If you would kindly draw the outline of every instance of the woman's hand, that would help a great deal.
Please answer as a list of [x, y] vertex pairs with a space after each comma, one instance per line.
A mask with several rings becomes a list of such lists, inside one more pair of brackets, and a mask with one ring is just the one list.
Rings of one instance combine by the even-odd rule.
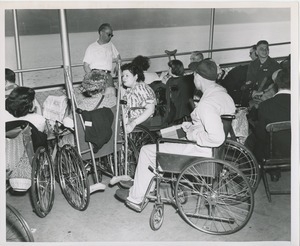
[[126, 125], [126, 131], [127, 133], [131, 133], [134, 129], [136, 126], [137, 125], [135, 121], [134, 120], [132, 121]]

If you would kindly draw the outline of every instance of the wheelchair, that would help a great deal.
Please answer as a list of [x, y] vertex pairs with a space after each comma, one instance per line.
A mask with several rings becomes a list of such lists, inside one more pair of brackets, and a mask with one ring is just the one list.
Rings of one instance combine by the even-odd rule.
[[[7, 185], [7, 190], [12, 189], [19, 192], [26, 192], [30, 187], [30, 193], [35, 212], [41, 217], [45, 217], [51, 210], [53, 206], [54, 196], [54, 189], [55, 185], [53, 164], [45, 146], [45, 141], [43, 134], [39, 136], [37, 128], [29, 122], [25, 121], [13, 121], [6, 123], [6, 146], [7, 168], [11, 174], [8, 178], [9, 182]], [[18, 160], [14, 159], [19, 157], [18, 151], [19, 147], [23, 153], [23, 148], [24, 150], [23, 156]], [[17, 165], [17, 162], [26, 163], [18, 168], [12, 165]], [[44, 145], [37, 146], [43, 142]], [[35, 141], [33, 141], [32, 136], [33, 136]], [[13, 161], [8, 159], [13, 158]], [[26, 173], [23, 172], [27, 169]]]
[[[161, 138], [157, 142], [157, 146], [156, 168], [149, 166], [149, 169], [155, 174], [149, 185], [144, 199], [141, 206], [142, 211], [150, 200], [155, 202], [153, 210], [150, 216], [150, 226], [152, 230], [158, 230], [162, 225], [164, 218], [164, 203], [169, 203], [174, 205], [178, 210], [181, 217], [189, 224], [196, 229], [206, 233], [219, 235], [230, 234], [236, 232], [244, 227], [249, 220], [252, 214], [254, 206], [254, 199], [253, 190], [246, 176], [232, 162], [224, 160], [224, 144], [217, 148], [213, 148], [213, 157], [209, 158], [162, 153], [159, 150], [159, 143], [163, 142], [195, 144], [194, 142], [178, 139]], [[226, 136], [227, 136], [233, 116], [229, 115], [223, 115], [222, 120]], [[163, 183], [171, 184], [171, 195], [163, 196], [162, 187]], [[150, 191], [152, 185], [156, 180], [156, 194], [154, 195]]]
[[9, 242], [34, 242], [34, 238], [30, 229], [26, 221], [19, 211], [15, 209], [12, 205], [8, 204], [6, 204], [6, 241]]
[[[144, 144], [155, 143], [155, 137], [147, 128], [142, 125], [137, 126], [132, 133], [128, 134], [126, 133], [125, 124], [125, 117], [123, 105], [121, 98], [121, 89], [122, 85], [121, 78], [121, 73], [119, 72], [117, 90], [117, 102], [115, 107], [109, 108], [113, 114], [113, 121], [111, 124], [111, 136], [108, 141], [105, 142], [98, 151], [94, 151], [94, 145], [90, 142], [86, 140], [86, 134], [87, 130], [82, 113], [78, 105], [70, 77], [66, 74], [67, 81], [66, 85], [68, 97], [71, 103], [71, 107], [74, 121], [74, 134], [76, 142], [75, 144], [77, 151], [83, 162], [87, 175], [91, 175], [94, 182], [94, 184], [90, 185], [90, 189], [86, 189], [86, 193], [91, 193], [100, 190], [104, 190], [105, 186], [101, 183], [103, 173], [111, 177], [112, 177], [110, 184], [113, 185], [122, 180], [131, 180], [134, 175], [140, 149]], [[119, 71], [121, 64], [119, 60], [118, 67]]]
[[[230, 136], [226, 138], [223, 148], [224, 148], [224, 159], [237, 167], [247, 177], [250, 184], [254, 192], [255, 192], [257, 188], [260, 181], [261, 172], [260, 171], [260, 167], [255, 157], [249, 149], [239, 142], [233, 130], [232, 125], [230, 125], [229, 128]], [[170, 99], [178, 97], [176, 94], [178, 90], [182, 91], [181, 85], [164, 85], [164, 84], [155, 82], [155, 83], [149, 85], [155, 90], [158, 101], [158, 106], [159, 110], [165, 108], [165, 113], [162, 125], [151, 126], [153, 125], [147, 126], [149, 131], [154, 137], [144, 144], [154, 144], [153, 139], [154, 140], [161, 136], [162, 129], [180, 124], [184, 121], [189, 121], [188, 113], [182, 114], [179, 113], [180, 117], [176, 118], [181, 107], [179, 102], [173, 105], [173, 107]], [[194, 109], [195, 105], [193, 100], [191, 97], [189, 101], [190, 109], [190, 113]], [[174, 86], [176, 87], [174, 90]], [[162, 90], [164, 91], [162, 94]]]

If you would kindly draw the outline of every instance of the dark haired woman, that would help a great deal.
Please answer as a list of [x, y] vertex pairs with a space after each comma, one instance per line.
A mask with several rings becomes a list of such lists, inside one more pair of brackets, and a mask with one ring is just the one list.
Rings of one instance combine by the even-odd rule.
[[193, 74], [189, 75], [184, 75], [185, 72], [183, 64], [180, 60], [172, 60], [168, 62], [169, 70], [169, 74], [172, 76], [167, 80], [166, 87], [166, 97], [168, 106], [167, 107], [169, 111], [168, 116], [167, 123], [169, 124], [176, 123], [180, 124], [184, 117], [189, 117], [193, 109], [190, 104], [190, 100], [194, 98], [193, 97], [195, 86], [193, 80]]
[[35, 92], [32, 88], [24, 87], [16, 87], [10, 94], [5, 102], [6, 113], [5, 111], [5, 122], [11, 121], [22, 120], [28, 121], [34, 125], [39, 131], [43, 132], [45, 129], [45, 119], [41, 114], [36, 113], [35, 96]]
[[150, 60], [148, 57], [139, 55], [132, 60], [132, 64], [133, 64], [139, 67], [143, 70], [144, 76], [145, 77], [144, 81], [146, 84], [150, 84], [154, 81], [155, 81], [159, 80], [159, 76], [154, 72], [147, 72], [150, 66]]
[[121, 67], [122, 71], [122, 76], [123, 84], [126, 88], [126, 89], [123, 95], [123, 99], [128, 102], [125, 107], [125, 114], [128, 118], [128, 121], [126, 125], [126, 129], [129, 134], [136, 126], [144, 122], [149, 118], [153, 116], [156, 102], [156, 98], [154, 92], [149, 85], [143, 82], [145, 78], [142, 69], [135, 65], [131, 63], [128, 64], [125, 64]]

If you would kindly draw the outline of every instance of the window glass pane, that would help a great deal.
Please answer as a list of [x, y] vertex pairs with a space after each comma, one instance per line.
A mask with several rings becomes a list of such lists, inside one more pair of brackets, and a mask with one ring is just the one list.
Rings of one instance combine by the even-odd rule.
[[[109, 9], [97, 9], [93, 10], [67, 10], [68, 25], [72, 64], [82, 64], [86, 48], [98, 39], [98, 29], [101, 23], [107, 22], [111, 24], [114, 30], [114, 35], [112, 41], [120, 53], [122, 58], [133, 58], [138, 55], [150, 56], [166, 54], [163, 51], [178, 49], [177, 53], [189, 52], [195, 50], [208, 50], [208, 45], [209, 33], [210, 9]], [[151, 66], [148, 71], [160, 71], [168, 69], [168, 58], [151, 59]], [[81, 81], [84, 74], [83, 67], [73, 68], [73, 77], [74, 81]], [[184, 63], [186, 68], [189, 63], [189, 55], [176, 57]]]
[[[59, 21], [58, 10], [17, 10], [18, 24], [19, 29], [22, 69], [36, 68], [56, 66], [62, 65], [62, 56], [59, 31]], [[34, 87], [48, 85], [65, 83], [64, 81], [62, 69], [57, 69], [41, 72], [23, 72], [23, 80], [24, 86]], [[16, 70], [17, 66], [15, 51], [14, 40], [13, 21], [6, 21], [5, 25], [6, 29], [6, 66], [10, 67], [11, 69]], [[11, 11], [6, 11], [6, 19], [12, 19]]]
[[[286, 42], [290, 42], [291, 38], [290, 29], [290, 9], [284, 8], [264, 8], [259, 9], [249, 8], [240, 9], [236, 8], [237, 9], [216, 9], [215, 14], [215, 18], [214, 39], [213, 48], [216, 49], [249, 46], [256, 44], [260, 40], [266, 40], [270, 43], [268, 44]], [[249, 49], [243, 49], [234, 51], [218, 52], [213, 54], [213, 59], [218, 63], [224, 63], [250, 60], [249, 55]], [[286, 56], [290, 54], [290, 45], [283, 45], [281, 46], [270, 46], [270, 57], [275, 57]]]

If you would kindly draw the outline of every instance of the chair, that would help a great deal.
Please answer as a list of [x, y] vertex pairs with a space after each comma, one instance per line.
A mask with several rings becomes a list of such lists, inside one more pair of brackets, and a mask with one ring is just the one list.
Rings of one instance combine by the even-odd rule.
[[[264, 159], [261, 168], [262, 172], [262, 176], [266, 192], [269, 202], [271, 202], [271, 195], [275, 195], [290, 194], [290, 191], [286, 190], [271, 190], [268, 181], [266, 173], [272, 170], [290, 170], [291, 164], [290, 154], [291, 148], [291, 126], [290, 121], [283, 121], [281, 122], [271, 123], [266, 126], [266, 130], [269, 134], [270, 139], [269, 152], [269, 157]], [[280, 139], [278, 142], [275, 140]]]

